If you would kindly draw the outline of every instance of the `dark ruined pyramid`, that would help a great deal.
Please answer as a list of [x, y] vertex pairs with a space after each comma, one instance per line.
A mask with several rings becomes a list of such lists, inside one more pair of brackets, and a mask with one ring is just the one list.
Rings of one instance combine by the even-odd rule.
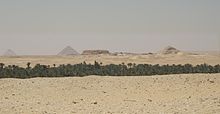
[[71, 47], [69, 46], [67, 46], [67, 47], [63, 49], [60, 53], [57, 54], [61, 56], [75, 55], [79, 55], [79, 53]]
[[10, 49], [9, 49], [2, 55], [5, 56], [16, 56], [16, 53]]
[[169, 54], [176, 54], [180, 52], [181, 51], [175, 48], [170, 46], [165, 47], [162, 51], [159, 52], [162, 54], [166, 54], [164, 55]]

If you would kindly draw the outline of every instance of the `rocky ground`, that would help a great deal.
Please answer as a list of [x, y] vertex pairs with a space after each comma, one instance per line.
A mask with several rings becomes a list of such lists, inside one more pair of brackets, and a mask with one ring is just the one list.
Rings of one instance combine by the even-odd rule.
[[218, 114], [220, 111], [220, 74], [186, 74], [184, 75], [175, 75], [153, 76], [145, 76], [139, 77], [135, 76], [127, 77], [108, 77], [94, 76], [82, 77], [60, 78], [44, 78], [22, 79], [0, 79], [0, 113], [3, 114], [122, 114], [166, 114]]

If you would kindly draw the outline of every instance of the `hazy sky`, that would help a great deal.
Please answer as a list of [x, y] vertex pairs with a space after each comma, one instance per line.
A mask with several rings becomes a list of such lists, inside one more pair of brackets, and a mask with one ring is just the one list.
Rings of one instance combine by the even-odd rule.
[[5, 50], [10, 49], [14, 50], [18, 54], [56, 54], [68, 44], [80, 52], [85, 49], [107, 49], [111, 51], [149, 52], [155, 52], [168, 45], [171, 45], [179, 49], [184, 50], [211, 51], [209, 50], [220, 51], [220, 0], [0, 0], [0, 54], [4, 53]]

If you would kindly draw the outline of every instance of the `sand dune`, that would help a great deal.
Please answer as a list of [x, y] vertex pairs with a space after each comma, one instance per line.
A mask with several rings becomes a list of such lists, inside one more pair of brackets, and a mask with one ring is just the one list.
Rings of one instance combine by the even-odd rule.
[[21, 80], [23, 79], [0, 79], [0, 113], [3, 114], [75, 114], [121, 114], [119, 113], [128, 114], [181, 114], [218, 114], [220, 111], [220, 74], [189, 74], [185, 75], [175, 75], [135, 77], [137, 76], [129, 77], [108, 77], [92, 76], [77, 78], [78, 77], [66, 78], [37, 78]]

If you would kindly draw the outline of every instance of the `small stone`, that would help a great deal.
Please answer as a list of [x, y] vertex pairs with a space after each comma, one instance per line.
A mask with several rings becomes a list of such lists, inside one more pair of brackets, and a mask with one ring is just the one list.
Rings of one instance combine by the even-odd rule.
[[210, 83], [214, 83], [214, 81], [209, 81]]
[[79, 103], [74, 101], [71, 103], [75, 104]]
[[147, 100], [150, 102], [152, 102], [152, 100], [150, 99]]

